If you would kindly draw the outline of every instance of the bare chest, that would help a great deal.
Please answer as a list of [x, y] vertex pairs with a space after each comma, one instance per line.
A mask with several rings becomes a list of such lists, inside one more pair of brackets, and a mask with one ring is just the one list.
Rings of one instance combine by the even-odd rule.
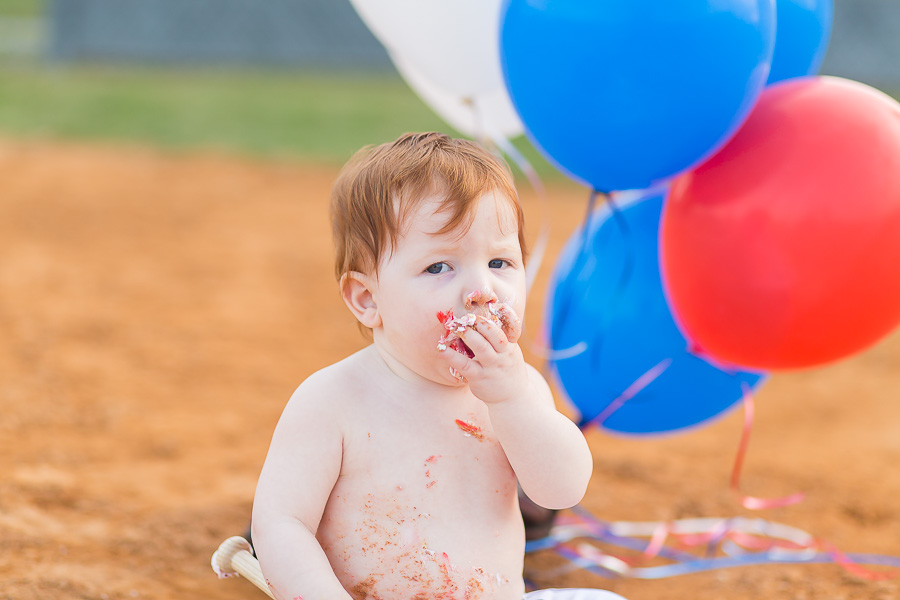
[[492, 431], [485, 413], [429, 415], [423, 419], [408, 414], [390, 419], [370, 419], [346, 439], [341, 474], [326, 507], [318, 535], [340, 579], [355, 597], [432, 597], [453, 598], [504, 597], [503, 591], [511, 591], [510, 597], [518, 597], [524, 539], [517, 505], [515, 477]]

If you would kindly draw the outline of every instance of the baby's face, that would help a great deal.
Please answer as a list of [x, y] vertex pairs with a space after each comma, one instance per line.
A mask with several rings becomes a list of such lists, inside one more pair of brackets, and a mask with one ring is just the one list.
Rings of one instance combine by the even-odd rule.
[[[439, 355], [437, 343], [447, 331], [436, 315], [451, 312], [458, 318], [470, 313], [487, 316], [501, 308], [506, 316], [505, 321], [512, 322], [523, 316], [525, 307], [525, 274], [515, 214], [507, 199], [488, 193], [479, 200], [475, 217], [469, 230], [463, 235], [458, 231], [435, 235], [446, 223], [447, 215], [434, 213], [438, 206], [437, 199], [424, 201], [410, 218], [405, 234], [398, 239], [392, 253], [386, 253], [379, 266], [375, 297], [383, 325], [375, 331], [375, 343], [416, 374], [439, 383], [458, 384]], [[517, 321], [514, 326], [503, 327], [512, 342], [517, 340], [521, 325]], [[510, 320], [508, 311], [514, 312]]]

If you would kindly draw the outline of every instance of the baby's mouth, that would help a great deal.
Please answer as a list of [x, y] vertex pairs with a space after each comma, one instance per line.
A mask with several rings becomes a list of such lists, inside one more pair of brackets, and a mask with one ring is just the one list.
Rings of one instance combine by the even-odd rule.
[[449, 342], [448, 347], [460, 353], [465, 355], [469, 358], [474, 358], [474, 353], [461, 339], [457, 337]]
[[437, 349], [443, 351], [449, 348], [458, 352], [470, 358], [474, 358], [474, 353], [464, 342], [458, 335], [466, 329], [474, 325], [476, 318], [474, 314], [468, 314], [459, 318], [455, 318], [452, 308], [446, 312], [437, 312], [437, 318], [444, 327], [444, 333], [438, 342]]
[[[466, 356], [471, 359], [475, 356], [474, 352], [467, 346], [459, 336], [465, 329], [474, 325], [477, 317], [473, 314], [469, 313], [464, 316], [455, 319], [452, 308], [446, 312], [438, 312], [437, 317], [444, 328], [444, 332], [437, 344], [438, 351], [444, 351], [449, 348]], [[449, 370], [451, 375], [459, 382], [466, 382], [466, 378], [456, 369], [450, 365]]]
[[[475, 357], [474, 353], [459, 336], [470, 327], [474, 326], [479, 315], [492, 322], [501, 328], [509, 341], [515, 343], [521, 334], [521, 321], [509, 305], [492, 301], [476, 306], [467, 300], [465, 308], [468, 312], [464, 316], [456, 318], [452, 309], [445, 312], [438, 312], [436, 316], [443, 326], [444, 332], [437, 344], [437, 349], [442, 352], [449, 348], [466, 356], [471, 359]], [[466, 382], [466, 378], [456, 369], [450, 366], [450, 373], [459, 382]], [[473, 310], [477, 311], [478, 315], [474, 314]]]
[[467, 313], [459, 318], [455, 317], [452, 309], [445, 312], [438, 312], [437, 317], [444, 328], [444, 333], [438, 342], [437, 346], [440, 351], [450, 348], [470, 358], [475, 357], [474, 353], [459, 336], [468, 328], [474, 326], [477, 318], [481, 317], [494, 323], [500, 327], [510, 342], [516, 343], [521, 333], [521, 321], [509, 305], [504, 303], [489, 302], [475, 307], [467, 303], [466, 307]]

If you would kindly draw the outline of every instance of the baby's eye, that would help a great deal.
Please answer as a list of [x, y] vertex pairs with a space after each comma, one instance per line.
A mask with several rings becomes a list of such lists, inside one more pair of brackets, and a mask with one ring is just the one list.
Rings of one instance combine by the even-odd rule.
[[441, 274], [447, 272], [450, 268], [448, 264], [444, 262], [440, 262], [432, 264], [425, 269], [426, 272], [432, 274]]
[[492, 259], [489, 263], [489, 268], [494, 269], [498, 269], [502, 268], [507, 265], [507, 261], [500, 259]]

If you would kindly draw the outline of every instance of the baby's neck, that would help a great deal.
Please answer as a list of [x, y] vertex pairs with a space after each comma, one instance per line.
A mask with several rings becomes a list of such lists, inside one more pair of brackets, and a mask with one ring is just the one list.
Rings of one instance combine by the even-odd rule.
[[401, 387], [404, 395], [410, 395], [414, 397], [441, 399], [443, 401], [468, 398], [472, 395], [467, 385], [448, 385], [425, 378], [411, 370], [382, 348], [375, 342], [363, 351], [366, 356], [366, 363], [371, 370], [371, 375], [374, 381], [390, 386]]

